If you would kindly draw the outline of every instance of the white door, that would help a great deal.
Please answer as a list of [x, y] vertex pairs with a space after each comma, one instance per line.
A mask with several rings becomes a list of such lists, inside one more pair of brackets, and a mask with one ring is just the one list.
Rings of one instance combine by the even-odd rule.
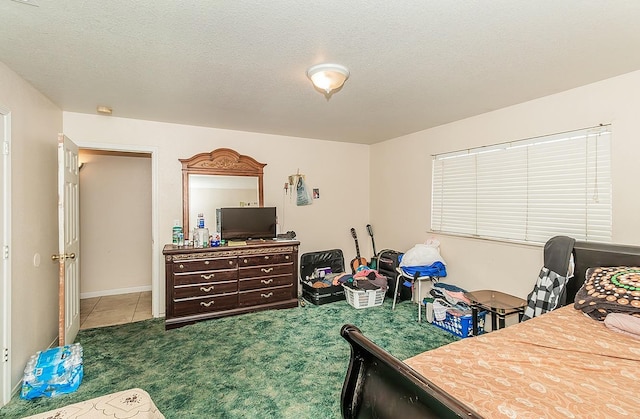
[[59, 346], [73, 343], [78, 332], [80, 323], [79, 239], [79, 171], [78, 146], [62, 134], [58, 135], [58, 215], [59, 237], [59, 253], [52, 258], [59, 260]]
[[0, 106], [0, 138], [2, 146], [2, 155], [0, 159], [0, 186], [1, 190], [0, 217], [1, 262], [0, 277], [0, 346], [1, 350], [0, 367], [0, 408], [9, 402], [11, 394], [11, 370], [9, 353], [10, 347], [11, 280], [10, 257], [9, 249], [11, 235], [10, 186], [10, 114], [8, 110]]

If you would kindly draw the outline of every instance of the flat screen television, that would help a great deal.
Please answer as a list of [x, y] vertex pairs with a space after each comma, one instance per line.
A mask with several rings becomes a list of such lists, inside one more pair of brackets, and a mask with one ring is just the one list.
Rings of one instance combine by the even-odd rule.
[[264, 239], [272, 239], [276, 237], [276, 228], [277, 220], [275, 207], [230, 207], [216, 209], [216, 226], [222, 240], [241, 240]]

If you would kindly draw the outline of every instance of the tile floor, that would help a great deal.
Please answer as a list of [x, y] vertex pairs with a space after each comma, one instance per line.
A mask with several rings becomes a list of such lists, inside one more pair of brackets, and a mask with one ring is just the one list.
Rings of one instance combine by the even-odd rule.
[[146, 292], [132, 293], [83, 299], [80, 302], [80, 329], [87, 329], [134, 322], [152, 318], [151, 307], [151, 291]]

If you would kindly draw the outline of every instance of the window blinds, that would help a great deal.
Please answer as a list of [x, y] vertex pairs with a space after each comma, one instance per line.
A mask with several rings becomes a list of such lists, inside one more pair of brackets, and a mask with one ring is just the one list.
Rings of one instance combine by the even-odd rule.
[[566, 235], [582, 241], [611, 242], [611, 135], [609, 125], [587, 129], [433, 156], [431, 228], [434, 232], [458, 234], [479, 237], [541, 243], [556, 235]]

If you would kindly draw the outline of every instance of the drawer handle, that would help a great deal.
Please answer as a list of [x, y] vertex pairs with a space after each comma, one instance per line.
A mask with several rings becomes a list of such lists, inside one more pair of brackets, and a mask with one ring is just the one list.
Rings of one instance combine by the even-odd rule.
[[273, 292], [269, 292], [268, 294], [261, 294], [261, 297], [269, 299], [267, 298], [269, 298], [273, 296]]
[[269, 260], [271, 258], [268, 256], [264, 256], [265, 261], [266, 260]]
[[287, 260], [289, 260], [290, 256], [288, 255], [286, 255], [285, 258]]
[[243, 259], [243, 263], [246, 264], [248, 263], [248, 260], [247, 259]]
[[213, 290], [214, 290], [214, 286], [204, 287], [205, 286], [201, 287], [200, 286], [200, 290], [204, 292], [209, 292]]
[[204, 307], [209, 307], [214, 304], [214, 301], [213, 300], [211, 301], [204, 303], [206, 302], [200, 302], [200, 305]]
[[202, 278], [207, 280], [212, 278], [216, 275], [212, 273], [213, 274], [207, 274], [209, 275], [203, 274], [200, 275]]
[[183, 269], [184, 267], [183, 263], [182, 265], [181, 263], [179, 266], [180, 269]]
[[209, 262], [208, 260], [204, 262], [205, 265], [209, 265], [210, 264], [210, 260]]
[[267, 273], [271, 272], [274, 268], [272, 267], [268, 268], [261, 268], [261, 270], [262, 272]]
[[230, 259], [228, 263], [231, 265], [233, 265], [234, 262], [231, 260]]
[[262, 283], [266, 285], [267, 284], [269, 284], [273, 282], [273, 278], [266, 280], [262, 279], [264, 280], [261, 280]]

